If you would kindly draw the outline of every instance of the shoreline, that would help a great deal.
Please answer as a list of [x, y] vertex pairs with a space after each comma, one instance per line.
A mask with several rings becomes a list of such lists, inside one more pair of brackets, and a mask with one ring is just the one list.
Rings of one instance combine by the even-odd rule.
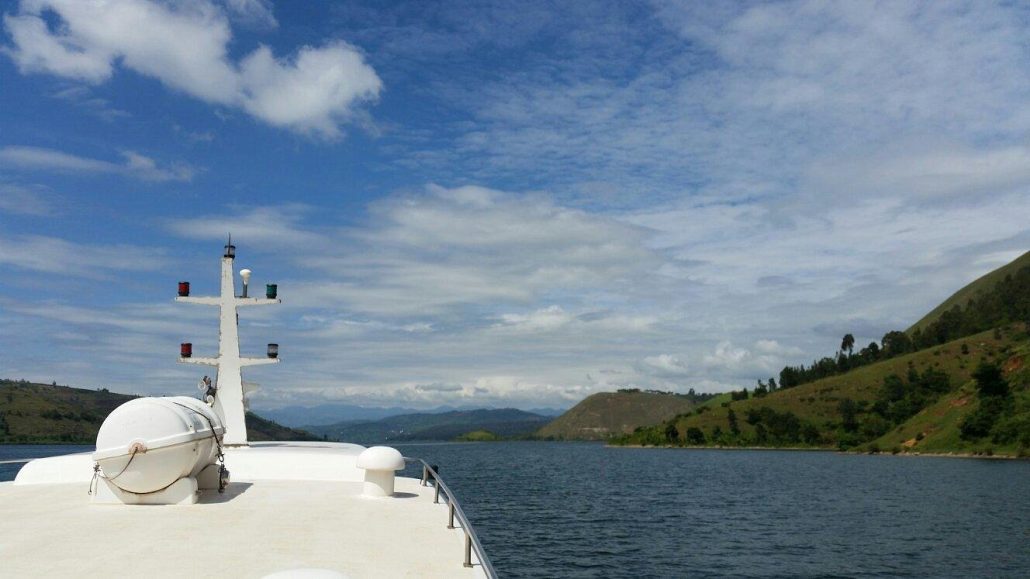
[[947, 453], [935, 452], [904, 452], [894, 453], [881, 451], [876, 453], [865, 451], [843, 451], [831, 448], [789, 447], [737, 446], [691, 446], [669, 445], [641, 445], [637, 444], [613, 445], [605, 443], [606, 448], [661, 449], [708, 450], [773, 451], [808, 452], [832, 452], [844, 455], [878, 455], [903, 457], [926, 457], [999, 460], [1030, 460], [1030, 456], [1021, 456], [997, 453], [990, 455], [967, 452], [960, 453], [956, 452]]

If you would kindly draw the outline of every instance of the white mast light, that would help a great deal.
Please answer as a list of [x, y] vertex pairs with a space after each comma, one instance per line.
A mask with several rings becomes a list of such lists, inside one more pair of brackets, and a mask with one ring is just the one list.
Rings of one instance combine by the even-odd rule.
[[252, 272], [250, 269], [242, 269], [239, 273], [242, 279], [243, 283], [242, 297], [248, 297], [248, 290], [249, 282]]

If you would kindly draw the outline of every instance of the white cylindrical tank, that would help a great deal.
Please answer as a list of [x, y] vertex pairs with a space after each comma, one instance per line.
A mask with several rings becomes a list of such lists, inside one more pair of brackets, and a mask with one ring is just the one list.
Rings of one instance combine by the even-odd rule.
[[206, 466], [215, 462], [218, 454], [218, 445], [224, 432], [224, 426], [212, 409], [200, 401], [186, 397], [154, 397], [131, 400], [118, 407], [105, 420], [98, 433], [96, 451], [92, 457], [100, 466], [107, 480], [124, 491], [141, 494], [154, 492], [165, 488], [183, 477], [194, 477]]

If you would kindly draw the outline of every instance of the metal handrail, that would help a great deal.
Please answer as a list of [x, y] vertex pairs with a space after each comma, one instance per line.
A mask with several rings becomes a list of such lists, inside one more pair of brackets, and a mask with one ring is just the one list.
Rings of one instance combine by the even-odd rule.
[[489, 579], [497, 579], [498, 575], [488, 557], [473, 528], [453, 493], [440, 477], [439, 473], [423, 459], [419, 458], [404, 457], [405, 462], [420, 463], [423, 468], [421, 486], [428, 486], [431, 474], [435, 490], [434, 503], [439, 503], [441, 490], [445, 493], [449, 512], [447, 529], [455, 529], [454, 520], [456, 516], [465, 534], [465, 554], [464, 567], [472, 567], [471, 555], [473, 548], [485, 573]]

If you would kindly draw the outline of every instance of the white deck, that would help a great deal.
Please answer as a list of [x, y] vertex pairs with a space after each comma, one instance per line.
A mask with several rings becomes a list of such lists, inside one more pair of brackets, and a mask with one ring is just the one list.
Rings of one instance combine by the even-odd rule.
[[[293, 569], [326, 569], [353, 579], [368, 577], [485, 577], [481, 567], [463, 568], [464, 534], [460, 529], [446, 530], [448, 511], [444, 504], [433, 504], [433, 487], [421, 487], [417, 479], [397, 478], [395, 498], [371, 499], [362, 496], [361, 472], [352, 465], [361, 447], [355, 445], [271, 443], [250, 448], [230, 449], [225, 460], [234, 480], [225, 493], [204, 492], [197, 505], [167, 506], [92, 505], [86, 492], [93, 467], [88, 455], [63, 456], [48, 467], [45, 462], [27, 465], [15, 483], [0, 483], [0, 576], [82, 577], [86, 576], [181, 577], [188, 576], [257, 577]], [[63, 483], [43, 484], [39, 479], [48, 471]], [[78, 475], [84, 465], [89, 474]]]

